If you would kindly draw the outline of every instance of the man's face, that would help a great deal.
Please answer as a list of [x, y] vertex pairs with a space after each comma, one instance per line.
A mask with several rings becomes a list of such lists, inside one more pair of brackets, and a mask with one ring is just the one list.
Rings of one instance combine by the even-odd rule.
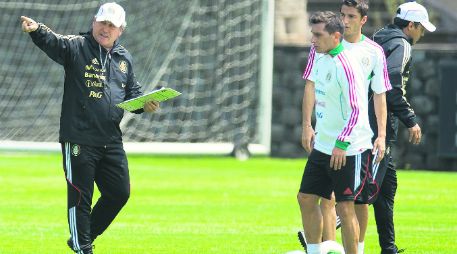
[[354, 7], [350, 7], [343, 4], [340, 11], [340, 15], [345, 27], [344, 37], [351, 36], [355, 36], [360, 34], [362, 26], [366, 23], [367, 19], [367, 16], [361, 17], [361, 15], [358, 10]]
[[315, 48], [317, 53], [327, 53], [338, 45], [339, 39], [340, 38], [336, 38], [338, 33], [337, 31], [333, 34], [329, 34], [325, 29], [325, 24], [323, 23], [319, 23], [317, 24], [312, 24], [311, 27], [312, 36], [311, 41]]
[[115, 27], [112, 23], [108, 21], [104, 21], [98, 22], [94, 20], [93, 23], [93, 32], [92, 32], [95, 39], [100, 45], [106, 48], [112, 48], [113, 46], [115, 41], [119, 38], [122, 33], [123, 29], [120, 27]]
[[412, 39], [413, 40], [413, 44], [416, 44], [420, 39], [420, 38], [424, 36], [425, 28], [420, 24], [416, 26], [412, 21], [410, 24], [409, 35]]

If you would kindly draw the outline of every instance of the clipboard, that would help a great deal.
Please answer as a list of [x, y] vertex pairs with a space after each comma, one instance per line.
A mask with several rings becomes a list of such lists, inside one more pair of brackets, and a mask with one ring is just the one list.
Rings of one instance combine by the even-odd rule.
[[131, 112], [139, 109], [143, 108], [145, 103], [151, 101], [155, 101], [160, 102], [168, 100], [176, 97], [182, 94], [174, 89], [162, 87], [160, 89], [154, 90], [148, 93], [138, 97], [131, 99], [127, 100], [116, 105], [118, 107]]

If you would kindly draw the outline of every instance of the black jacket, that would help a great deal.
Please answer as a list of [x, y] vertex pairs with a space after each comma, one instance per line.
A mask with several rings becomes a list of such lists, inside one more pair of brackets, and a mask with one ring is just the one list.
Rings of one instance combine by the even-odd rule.
[[[122, 135], [119, 125], [123, 115], [123, 110], [114, 105], [123, 101], [141, 95], [140, 86], [135, 77], [132, 66], [132, 58], [129, 52], [116, 41], [112, 49], [108, 52], [98, 44], [92, 35], [92, 31], [81, 35], [69, 35], [65, 36], [57, 34], [41, 23], [38, 29], [30, 34], [33, 42], [53, 60], [63, 66], [65, 71], [64, 90], [60, 121], [59, 142], [69, 142], [86, 145], [99, 146], [122, 143]], [[144, 111], [140, 110], [134, 113], [141, 113]]]
[[[383, 28], [373, 35], [373, 40], [383, 48], [386, 58], [389, 77], [392, 86], [392, 90], [386, 92], [387, 108], [387, 118], [386, 141], [387, 145], [391, 145], [397, 140], [398, 126], [398, 119], [408, 128], [415, 126], [417, 122], [415, 113], [408, 102], [405, 96], [406, 92], [406, 85], [410, 75], [411, 53], [411, 41], [398, 26], [391, 24]], [[375, 133], [374, 137], [377, 137], [377, 126], [374, 108], [373, 100], [371, 100], [369, 110], [370, 122], [372, 129]]]

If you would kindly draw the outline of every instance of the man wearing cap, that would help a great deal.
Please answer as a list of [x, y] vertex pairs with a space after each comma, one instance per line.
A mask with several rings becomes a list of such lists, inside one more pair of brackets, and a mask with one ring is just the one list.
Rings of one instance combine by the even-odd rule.
[[[130, 191], [128, 164], [122, 141], [122, 135], [119, 125], [123, 115], [123, 110], [115, 106], [119, 103], [141, 95], [140, 86], [133, 71], [131, 55], [118, 41], [126, 26], [124, 9], [116, 3], [106, 3], [100, 7], [92, 22], [92, 29], [86, 34], [64, 36], [53, 32], [48, 27], [25, 16], [21, 16], [22, 30], [28, 33], [34, 43], [52, 59], [64, 67], [65, 75], [59, 138], [62, 149], [64, 170], [67, 183], [68, 220], [70, 232], [70, 238], [67, 243], [70, 248], [77, 253], [92, 253], [92, 243], [111, 223], [128, 200]], [[159, 104], [155, 102], [145, 103], [144, 108], [134, 113], [152, 112], [159, 108]], [[91, 210], [94, 182], [102, 195]]]
[[[431, 32], [435, 31], [436, 27], [429, 21], [427, 10], [421, 5], [415, 2], [408, 2], [399, 6], [396, 17], [392, 23], [383, 28], [374, 35], [374, 41], [381, 45], [386, 55], [387, 65], [390, 81], [393, 89], [386, 92], [387, 106], [388, 113], [386, 135], [386, 154], [378, 169], [374, 169], [374, 173], [377, 181], [380, 185], [380, 189], [377, 196], [377, 200], [373, 203], [379, 238], [379, 243], [382, 250], [381, 254], [391, 254], [400, 252], [395, 245], [395, 237], [393, 215], [394, 199], [397, 187], [397, 180], [396, 171], [391, 154], [391, 149], [396, 140], [398, 129], [398, 119], [409, 129], [409, 142], [415, 144], [419, 144], [421, 140], [421, 130], [417, 122], [416, 116], [411, 106], [405, 97], [406, 85], [410, 75], [411, 53], [411, 45], [415, 44], [424, 34], [425, 29]], [[370, 123], [373, 131], [377, 131], [376, 122], [373, 105], [372, 103], [369, 111], [370, 119]]]

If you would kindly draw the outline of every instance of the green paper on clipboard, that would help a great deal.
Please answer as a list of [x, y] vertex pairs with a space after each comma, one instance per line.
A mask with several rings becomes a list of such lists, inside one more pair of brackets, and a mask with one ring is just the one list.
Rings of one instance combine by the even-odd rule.
[[125, 101], [116, 105], [117, 106], [123, 109], [131, 112], [139, 109], [143, 108], [145, 103], [151, 101], [155, 101], [160, 102], [168, 100], [178, 96], [182, 94], [174, 89], [162, 87], [161, 88], [150, 92], [138, 97], [131, 99]]

